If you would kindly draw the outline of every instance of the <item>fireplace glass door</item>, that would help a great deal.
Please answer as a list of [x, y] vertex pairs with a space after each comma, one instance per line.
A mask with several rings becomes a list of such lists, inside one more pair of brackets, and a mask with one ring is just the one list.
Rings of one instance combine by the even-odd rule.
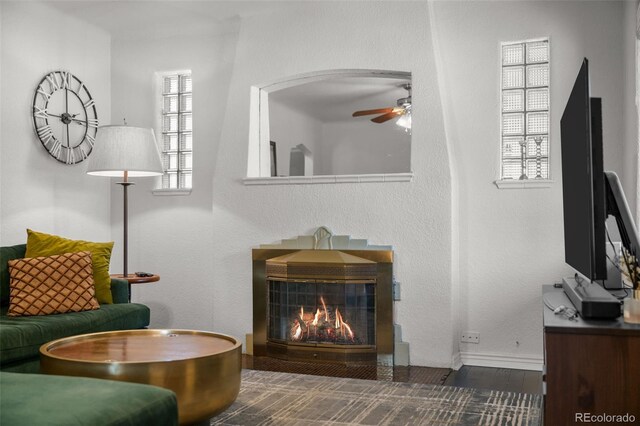
[[375, 327], [375, 282], [358, 283], [268, 280], [268, 339], [275, 342], [316, 345], [321, 344], [348, 345], [375, 345], [376, 332]]

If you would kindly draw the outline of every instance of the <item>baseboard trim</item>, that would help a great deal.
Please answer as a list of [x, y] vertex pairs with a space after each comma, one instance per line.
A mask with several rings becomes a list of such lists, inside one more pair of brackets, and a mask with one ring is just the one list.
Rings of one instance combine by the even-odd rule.
[[542, 371], [543, 363], [543, 358], [541, 357], [510, 355], [487, 353], [459, 352], [460, 358], [463, 365], [490, 367]]
[[457, 352], [452, 356], [451, 367], [454, 370], [459, 370], [463, 365], [463, 364], [460, 352]]

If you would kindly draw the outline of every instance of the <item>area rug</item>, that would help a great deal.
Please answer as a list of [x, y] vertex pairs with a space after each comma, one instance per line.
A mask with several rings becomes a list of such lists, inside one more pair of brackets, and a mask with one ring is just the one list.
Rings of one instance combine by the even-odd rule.
[[243, 369], [240, 393], [235, 403], [224, 412], [211, 420], [211, 425], [415, 425], [436, 425], [539, 426], [541, 415], [541, 397], [537, 395], [446, 386], [350, 379]]

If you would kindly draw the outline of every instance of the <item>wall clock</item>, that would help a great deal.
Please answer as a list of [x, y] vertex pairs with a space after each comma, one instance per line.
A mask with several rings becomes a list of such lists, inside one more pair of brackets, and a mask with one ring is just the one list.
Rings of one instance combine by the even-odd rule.
[[57, 160], [66, 164], [76, 164], [86, 159], [90, 154], [94, 144], [98, 126], [98, 120], [95, 102], [86, 86], [79, 78], [67, 71], [53, 71], [44, 76], [36, 88], [33, 101], [33, 119], [35, 131], [37, 136], [49, 154]]

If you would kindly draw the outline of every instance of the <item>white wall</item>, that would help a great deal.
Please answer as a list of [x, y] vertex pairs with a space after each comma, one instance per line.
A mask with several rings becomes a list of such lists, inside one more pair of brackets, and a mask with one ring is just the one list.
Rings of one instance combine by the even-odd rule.
[[[480, 331], [480, 344], [461, 344], [461, 351], [476, 354], [494, 353], [503, 359], [535, 361], [542, 358], [541, 312], [541, 285], [556, 282], [572, 272], [564, 263], [560, 142], [559, 121], [583, 57], [590, 58], [592, 95], [603, 97], [605, 168], [622, 171], [622, 99], [626, 89], [622, 81], [623, 53], [621, 47], [622, 4], [614, 2], [436, 2], [434, 6], [443, 91], [446, 95], [448, 136], [453, 144], [459, 173], [459, 177], [461, 330]], [[500, 42], [532, 38], [549, 35], [551, 46], [551, 177], [556, 182], [549, 189], [499, 190], [492, 183], [499, 175], [499, 90]]]
[[[213, 322], [213, 305], [220, 297], [216, 287], [230, 283], [225, 280], [219, 283], [214, 278], [214, 258], [225, 255], [226, 250], [216, 250], [214, 244], [221, 237], [213, 233], [214, 222], [221, 219], [213, 207], [213, 197], [217, 190], [213, 180], [220, 144], [221, 125], [229, 108], [228, 86], [233, 66], [238, 27], [237, 19], [210, 27], [212, 33], [166, 39], [114, 39], [112, 46], [112, 114], [115, 122], [121, 123], [123, 116], [131, 126], [153, 127], [160, 110], [155, 104], [156, 95], [155, 72], [189, 69], [193, 72], [193, 135], [194, 139], [193, 190], [189, 196], [153, 196], [150, 191], [155, 182], [153, 178], [137, 178], [129, 193], [130, 218], [129, 227], [129, 271], [151, 271], [160, 275], [162, 279], [156, 284], [134, 286], [132, 299], [150, 305], [152, 312], [151, 327], [172, 327], [211, 330], [218, 329]], [[121, 256], [122, 196], [121, 187], [112, 189], [112, 222], [116, 243], [111, 270], [119, 270], [122, 264]], [[234, 95], [243, 98], [249, 98], [248, 86]]]
[[[2, 154], [3, 150], [1, 145], [2, 139], [2, 106], [0, 100], [0, 243], [1, 245], [3, 240], [2, 217], [3, 206], [2, 197], [2, 180], [2, 167], [1, 169], [3, 155]], [[2, 73], [3, 63], [1, 53], [0, 55], [0, 99], [1, 101], [3, 92], [2, 88]], [[0, 2], [0, 49], [2, 46], [2, 42], [3, 38], [2, 33], [2, 22], [3, 8]]]
[[[240, 337], [251, 330], [251, 247], [283, 238], [313, 232], [317, 226], [326, 225], [336, 233], [368, 238], [372, 244], [392, 244], [396, 253], [395, 275], [403, 284], [403, 300], [397, 305], [398, 321], [403, 327], [403, 338], [411, 343], [411, 362], [417, 365], [449, 366], [453, 347], [451, 316], [451, 206], [448, 163], [426, 3], [315, 2], [275, 4], [272, 13], [243, 17], [227, 111], [214, 177], [214, 224], [213, 281], [216, 297], [212, 302], [213, 327]], [[247, 164], [249, 99], [246, 93], [250, 86], [292, 75], [327, 69], [400, 69], [412, 72], [414, 115], [412, 151], [414, 182], [408, 183], [272, 186], [244, 186], [239, 179], [244, 176]]]
[[395, 124], [395, 120], [382, 124], [373, 123], [368, 120], [362, 121], [345, 121], [324, 123], [322, 127], [322, 141], [317, 151], [319, 155], [314, 175], [358, 174], [411, 172], [411, 135]]
[[620, 177], [627, 200], [632, 211], [636, 205], [637, 192], [638, 158], [638, 152], [640, 144], [640, 135], [638, 131], [638, 110], [636, 106], [636, 88], [640, 84], [637, 80], [636, 67], [636, 11], [638, 7], [638, 0], [625, 0], [623, 7], [623, 22], [622, 29], [624, 66], [623, 71], [625, 88], [624, 92], [623, 121], [624, 125], [622, 151], [623, 164]]
[[1, 119], [0, 148], [0, 245], [26, 243], [26, 228], [82, 239], [105, 241], [110, 240], [109, 180], [85, 175], [86, 164], [64, 165], [50, 156], [35, 135], [31, 118], [33, 95], [37, 85], [45, 74], [59, 69], [68, 70], [85, 82], [96, 102], [99, 120], [103, 123], [110, 122], [110, 35], [95, 26], [63, 14], [45, 4], [30, 2], [1, 2], [1, 66], [0, 89], [2, 93], [0, 104]]
[[[156, 118], [153, 72], [188, 68], [194, 72], [194, 189], [190, 196], [162, 197], [151, 195], [152, 179], [138, 179], [130, 194], [130, 269], [160, 273], [160, 283], [135, 286], [133, 298], [152, 307], [152, 326], [214, 330], [242, 337], [251, 330], [251, 247], [312, 231], [324, 224], [337, 233], [367, 238], [374, 244], [393, 244], [396, 256], [395, 276], [402, 284], [403, 300], [397, 304], [397, 320], [403, 327], [403, 339], [411, 343], [411, 364], [449, 367], [461, 329], [480, 331], [481, 344], [461, 350], [496, 354], [504, 359], [542, 359], [540, 285], [556, 281], [571, 271], [563, 262], [559, 119], [582, 56], [591, 58], [593, 95], [604, 98], [605, 167], [624, 172], [624, 99], [622, 3], [606, 2], [438, 2], [430, 6], [416, 2], [334, 2], [274, 3], [219, 27], [212, 23], [212, 33], [158, 40], [152, 31], [138, 39], [113, 39], [109, 55], [109, 36], [95, 27], [62, 14], [41, 3], [2, 3], [1, 8], [1, 85], [0, 210], [2, 245], [23, 242], [25, 226], [75, 237], [116, 240], [112, 271], [121, 267], [121, 189], [104, 179], [85, 176], [83, 166], [64, 166], [51, 159], [34, 136], [29, 117], [34, 86], [45, 73], [64, 66], [84, 79], [97, 99], [102, 123], [114, 116], [113, 122], [152, 127]], [[411, 168], [416, 175], [411, 183], [270, 186], [244, 186], [248, 144], [249, 88], [253, 85], [320, 69], [403, 69], [412, 72], [414, 105]], [[552, 50], [552, 189], [498, 191], [492, 183], [498, 176], [499, 42], [550, 35]], [[65, 43], [72, 38], [80, 46], [70, 50]], [[210, 2], [211, 17], [216, 15], [217, 2]], [[63, 23], [51, 30], [50, 19]]]
[[[322, 123], [317, 119], [275, 100], [272, 98], [269, 99], [269, 118], [270, 120], [269, 129], [271, 141], [276, 141], [278, 176], [289, 176], [290, 168], [290, 155], [291, 149], [299, 144], [303, 144], [312, 152], [314, 163], [314, 170], [318, 164], [318, 151], [322, 134]], [[313, 174], [318, 174], [316, 169]]]

